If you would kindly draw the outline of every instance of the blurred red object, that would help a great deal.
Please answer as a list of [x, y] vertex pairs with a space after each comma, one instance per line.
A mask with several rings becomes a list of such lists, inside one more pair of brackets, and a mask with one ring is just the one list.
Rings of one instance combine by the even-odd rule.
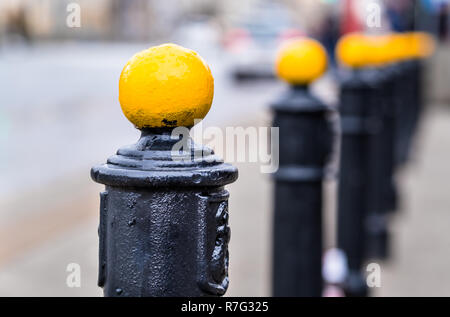
[[341, 18], [341, 25], [340, 29], [341, 31], [341, 35], [344, 35], [348, 33], [357, 32], [362, 31], [363, 29], [357, 14], [355, 11], [355, 4], [353, 0], [344, 0], [344, 4], [343, 12]]

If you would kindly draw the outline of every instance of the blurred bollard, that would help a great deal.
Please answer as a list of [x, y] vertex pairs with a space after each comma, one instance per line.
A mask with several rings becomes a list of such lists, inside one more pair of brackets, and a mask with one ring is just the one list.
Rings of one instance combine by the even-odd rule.
[[338, 200], [338, 248], [344, 251], [348, 264], [348, 276], [343, 288], [348, 296], [367, 296], [368, 292], [363, 272], [363, 265], [367, 255], [368, 232], [373, 230], [387, 239], [386, 224], [374, 222], [373, 217], [378, 220], [383, 210], [382, 198], [385, 179], [383, 169], [387, 167], [386, 161], [392, 162], [391, 158], [387, 157], [393, 149], [393, 144], [387, 148], [383, 137], [383, 133], [391, 133], [384, 127], [383, 96], [383, 78], [379, 70], [370, 66], [377, 56], [371, 43], [367, 37], [361, 34], [352, 34], [342, 38], [338, 44], [336, 54], [341, 64], [347, 66], [346, 70], [341, 72], [340, 80], [341, 84], [339, 110], [341, 118], [341, 131], [342, 135], [340, 157]]
[[388, 228], [389, 214], [399, 209], [397, 187], [395, 176], [398, 169], [407, 161], [422, 107], [421, 65], [420, 57], [430, 54], [433, 39], [425, 35], [411, 34], [393, 34], [385, 36], [371, 36], [371, 43], [376, 47], [371, 49], [376, 53], [372, 62], [376, 65], [380, 75], [381, 91], [375, 95], [383, 109], [383, 128], [381, 134], [381, 143], [382, 149], [380, 155], [382, 180], [381, 203], [381, 213], [369, 213], [367, 220], [367, 248], [366, 257], [372, 259], [387, 259], [390, 255], [390, 236]]
[[415, 60], [404, 60], [399, 62], [396, 66], [398, 69], [396, 84], [397, 97], [396, 101], [397, 105], [397, 116], [398, 118], [396, 128], [395, 166], [398, 168], [404, 165], [408, 160], [413, 135], [415, 116], [417, 115], [418, 107], [416, 91], [414, 91], [414, 69]]
[[396, 179], [396, 156], [398, 145], [399, 121], [402, 120], [401, 113], [402, 106], [400, 104], [403, 97], [403, 85], [401, 82], [401, 64], [391, 62], [379, 68], [381, 79], [380, 105], [383, 113], [383, 124], [382, 135], [383, 145], [382, 153], [380, 153], [382, 182], [381, 199], [382, 210], [387, 213], [394, 211], [398, 208], [399, 201], [397, 184]]
[[342, 37], [337, 47], [337, 56], [340, 62], [348, 68], [341, 78], [340, 112], [342, 136], [340, 166], [338, 216], [338, 247], [343, 250], [348, 260], [349, 270], [346, 286], [347, 296], [367, 296], [367, 289], [362, 271], [365, 259], [387, 259], [390, 255], [389, 213], [399, 208], [395, 178], [397, 168], [407, 160], [414, 133], [421, 110], [420, 69], [417, 58], [430, 54], [433, 39], [426, 35], [394, 34], [371, 36], [355, 33]]
[[91, 173], [93, 180], [106, 185], [105, 191], [101, 193], [99, 236], [100, 240], [98, 285], [104, 288], [104, 296], [219, 296], [224, 294], [228, 286], [228, 242], [231, 234], [228, 225], [228, 193], [223, 187], [237, 179], [237, 169], [216, 158], [210, 149], [194, 144], [189, 135], [189, 130], [194, 124], [195, 119], [202, 119], [210, 109], [213, 95], [213, 79], [209, 67], [195, 52], [172, 44], [165, 44], [138, 53], [129, 60], [122, 72], [119, 85], [119, 98], [124, 114], [143, 133], [136, 144], [122, 148], [103, 165], [92, 168]]
[[403, 61], [399, 64], [402, 66], [401, 77], [399, 81], [401, 96], [398, 101], [399, 105], [399, 116], [404, 118], [398, 122], [396, 157], [396, 166], [402, 166], [408, 161], [416, 132], [423, 109], [423, 85], [422, 81], [423, 71], [423, 60], [433, 55], [435, 44], [432, 36], [422, 32], [411, 32], [401, 35], [403, 48], [402, 59]]
[[332, 118], [333, 110], [310, 94], [307, 86], [324, 73], [327, 66], [327, 59], [325, 51], [319, 43], [310, 39], [305, 38], [288, 41], [279, 51], [276, 63], [278, 77], [290, 84], [290, 88], [272, 106], [274, 113], [273, 126], [279, 127], [280, 153], [280, 167], [275, 176], [275, 191], [273, 273], [273, 296], [322, 296], [322, 279], [321, 275], [322, 259], [322, 184], [326, 171], [326, 166], [331, 156], [335, 136]]
[[[387, 40], [378, 40], [381, 49], [378, 54], [383, 66], [380, 70], [384, 74], [383, 103], [384, 113], [385, 147], [390, 153], [384, 157], [392, 157], [392, 161], [387, 160], [383, 162], [385, 175], [383, 202], [383, 209], [387, 212], [393, 212], [400, 209], [395, 176], [398, 169], [408, 161], [422, 107], [421, 59], [432, 54], [434, 44], [433, 39], [424, 33], [414, 32], [405, 34], [399, 33], [381, 37]], [[380, 258], [387, 257], [378, 252]], [[387, 222], [379, 219], [376, 223]]]

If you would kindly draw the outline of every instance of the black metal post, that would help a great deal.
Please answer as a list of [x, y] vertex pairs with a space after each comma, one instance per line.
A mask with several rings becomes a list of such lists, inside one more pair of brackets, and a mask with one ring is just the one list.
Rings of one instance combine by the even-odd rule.
[[356, 69], [341, 75], [340, 111], [342, 136], [340, 156], [338, 203], [338, 247], [344, 251], [347, 257], [349, 269], [349, 274], [345, 287], [346, 296], [367, 296], [368, 293], [364, 277], [361, 270], [367, 254], [367, 233], [374, 225], [371, 218], [382, 213], [382, 196], [383, 176], [382, 172], [383, 148], [383, 140], [381, 136], [383, 129], [383, 111], [379, 98], [381, 91], [380, 79], [377, 71], [372, 69]]
[[395, 164], [397, 168], [406, 163], [409, 152], [413, 122], [414, 120], [414, 87], [414, 81], [412, 77], [412, 68], [413, 66], [410, 61], [404, 61], [399, 63], [398, 62], [396, 81], [394, 86], [396, 90], [396, 104], [398, 120], [396, 122], [396, 131]]
[[378, 161], [378, 169], [374, 170], [371, 181], [378, 177], [380, 184], [377, 192], [378, 198], [378, 203], [377, 208], [372, 208], [367, 217], [366, 222], [366, 228], [367, 232], [366, 241], [366, 257], [369, 259], [387, 259], [390, 255], [389, 213], [397, 208], [397, 189], [395, 179], [395, 158], [397, 123], [399, 119], [397, 105], [396, 101], [398, 97], [396, 87], [396, 83], [398, 80], [398, 70], [397, 65], [391, 65], [376, 70], [377, 77], [376, 81], [375, 88], [372, 92], [370, 99], [373, 105], [381, 110], [382, 121], [382, 125], [378, 139], [379, 143], [378, 150], [371, 155]]
[[413, 83], [412, 84], [412, 89], [414, 96], [413, 112], [412, 133], [413, 138], [420, 125], [421, 117], [424, 111], [425, 106], [424, 101], [425, 103], [425, 98], [423, 90], [424, 63], [422, 59], [415, 59], [411, 61], [412, 65], [412, 75], [411, 75]]
[[311, 95], [306, 86], [293, 86], [272, 105], [274, 112], [273, 126], [279, 127], [280, 168], [275, 175], [274, 247], [273, 260], [273, 296], [321, 296], [322, 290], [321, 264], [322, 260], [322, 184], [326, 171], [326, 166], [332, 153], [335, 136], [333, 122], [333, 110]]
[[219, 296], [224, 294], [228, 286], [228, 251], [227, 247], [230, 236], [228, 224], [228, 193], [223, 187], [237, 179], [237, 170], [233, 166], [225, 164], [213, 155], [212, 151], [194, 144], [190, 139], [183, 141], [190, 145], [190, 151], [178, 152], [179, 156], [174, 154], [172, 150], [176, 142], [181, 142], [183, 136], [171, 137], [172, 128], [160, 128], [158, 129], [143, 129], [139, 141], [135, 144], [118, 150], [117, 154], [109, 158], [106, 164], [92, 168], [91, 175], [93, 180], [106, 185], [105, 191], [101, 193], [100, 220], [99, 232], [100, 242], [100, 264], [98, 285], [103, 287], [105, 296]]
[[421, 73], [421, 61], [416, 59], [412, 59], [402, 63], [401, 77], [399, 79], [398, 86], [400, 97], [398, 100], [399, 104], [399, 116], [403, 119], [399, 120], [397, 140], [396, 159], [397, 166], [404, 165], [408, 161], [420, 115], [422, 110]]
[[384, 74], [383, 87], [384, 96], [382, 105], [384, 110], [384, 118], [383, 120], [385, 128], [384, 138], [385, 150], [387, 151], [384, 169], [384, 198], [383, 209], [387, 212], [391, 212], [398, 209], [399, 201], [397, 186], [395, 176], [398, 164], [397, 157], [400, 139], [399, 135], [402, 123], [401, 122], [404, 118], [402, 113], [405, 106], [403, 102], [404, 91], [405, 87], [401, 81], [403, 73], [403, 66], [399, 63], [387, 66], [381, 70]]

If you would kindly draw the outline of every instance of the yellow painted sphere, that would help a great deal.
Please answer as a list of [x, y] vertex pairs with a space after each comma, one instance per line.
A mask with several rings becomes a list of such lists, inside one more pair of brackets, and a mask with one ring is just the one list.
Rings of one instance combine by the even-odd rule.
[[214, 80], [209, 67], [205, 62], [195, 51], [173, 44], [165, 44], [147, 49], [137, 53], [128, 61], [121, 73], [119, 83], [119, 100], [124, 116], [138, 128], [150, 128], [173, 127], [179, 126], [192, 127], [195, 119], [204, 119], [212, 104], [214, 89]]
[[429, 57], [434, 53], [436, 45], [435, 40], [432, 35], [424, 32], [411, 32], [404, 35], [408, 37], [409, 50], [409, 54], [410, 58], [425, 58]]
[[369, 56], [370, 48], [370, 44], [368, 40], [367, 36], [361, 33], [351, 33], [342, 37], [338, 42], [336, 49], [336, 58], [342, 65], [353, 68], [358, 68], [368, 66], [371, 62], [371, 57]]
[[406, 60], [409, 58], [410, 46], [408, 38], [405, 34], [401, 33], [392, 33], [389, 37], [387, 48], [386, 48], [388, 56], [391, 60], [391, 62], [398, 62]]
[[320, 43], [310, 38], [298, 38], [287, 41], [282, 45], [277, 54], [275, 66], [277, 76], [282, 80], [293, 85], [301, 85], [310, 83], [321, 76], [326, 70], [328, 64], [326, 51]]
[[390, 35], [372, 35], [367, 37], [368, 43], [368, 50], [367, 48], [368, 62], [369, 66], [384, 66], [392, 62], [392, 57], [389, 51]]
[[404, 60], [408, 59], [410, 49], [408, 43], [408, 41], [404, 34], [398, 33], [388, 33], [388, 34], [368, 36], [368, 50], [367, 55], [369, 60], [368, 63], [372, 66], [380, 66], [395, 63]]

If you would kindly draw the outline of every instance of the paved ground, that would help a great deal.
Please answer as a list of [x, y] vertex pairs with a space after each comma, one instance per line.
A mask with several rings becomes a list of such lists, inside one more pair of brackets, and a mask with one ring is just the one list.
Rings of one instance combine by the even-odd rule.
[[450, 198], [448, 184], [450, 172], [450, 143], [446, 140], [450, 133], [450, 107], [431, 110], [423, 126], [418, 148], [413, 161], [400, 177], [404, 209], [394, 218], [394, 258], [388, 263], [382, 264], [382, 287], [376, 294], [383, 296], [450, 296], [450, 275], [448, 271], [450, 264], [449, 250], [450, 246], [450, 235], [449, 231], [450, 217]]
[[[117, 103], [117, 77], [124, 62], [140, 45], [106, 47], [113, 54], [106, 60], [101, 59], [105, 47], [92, 46], [82, 47], [70, 47], [18, 53], [0, 56], [0, 68], [8, 70], [0, 74], [0, 86], [8, 88], [3, 92], [7, 104], [0, 113], [3, 124], [0, 136], [1, 155], [0, 206], [0, 296], [99, 296], [102, 292], [96, 287], [97, 253], [98, 193], [103, 188], [89, 179], [89, 166], [102, 162], [120, 146], [135, 141], [138, 134], [122, 116]], [[401, 175], [404, 209], [395, 220], [393, 228], [395, 235], [395, 256], [390, 263], [382, 263], [382, 287], [374, 293], [381, 296], [450, 295], [449, 253], [450, 245], [450, 232], [447, 228], [450, 221], [450, 197], [447, 186], [450, 169], [450, 144], [446, 139], [450, 132], [450, 109], [439, 106], [430, 109], [421, 133], [419, 146], [413, 161]], [[232, 236], [230, 247], [231, 260], [230, 273], [231, 283], [228, 296], [261, 296], [270, 294], [271, 204], [271, 184], [269, 175], [260, 173], [258, 164], [238, 164], [240, 180], [229, 187]], [[267, 82], [237, 86], [227, 79], [226, 69], [218, 56], [211, 52], [209, 60], [215, 66], [216, 92], [213, 109], [205, 122], [205, 126], [268, 126], [270, 116], [266, 109], [268, 103], [283, 87]], [[81, 288], [69, 288], [66, 284], [68, 263], [78, 263], [81, 267]], [[331, 181], [325, 186], [328, 198], [327, 221], [333, 223], [334, 185]], [[334, 231], [330, 229], [326, 230], [327, 246], [333, 246]], [[27, 69], [32, 71], [29, 79], [24, 79]]]

